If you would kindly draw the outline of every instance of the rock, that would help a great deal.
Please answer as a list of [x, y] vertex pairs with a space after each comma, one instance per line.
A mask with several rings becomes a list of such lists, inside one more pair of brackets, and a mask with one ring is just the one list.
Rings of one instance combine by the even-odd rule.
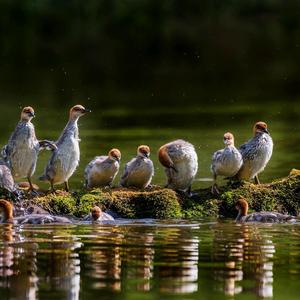
[[190, 199], [172, 190], [155, 186], [144, 191], [134, 190], [122, 188], [106, 189], [96, 189], [89, 191], [79, 191], [71, 193], [60, 191], [55, 194], [52, 193], [23, 201], [25, 208], [31, 205], [38, 206], [52, 214], [67, 215], [72, 215], [76, 217], [82, 217], [88, 214], [94, 205], [100, 206], [103, 211], [109, 210], [114, 212], [118, 216], [125, 218], [157, 218], [161, 219], [178, 218], [187, 218], [192, 219], [206, 217], [235, 217], [237, 213], [234, 207], [237, 200], [242, 196], [248, 200], [251, 209], [255, 211], [271, 210], [294, 215], [298, 215], [300, 210], [300, 170], [293, 169], [287, 177], [279, 179], [267, 184], [255, 185], [251, 183], [245, 183], [242, 185], [235, 185], [229, 184], [220, 189], [221, 194], [217, 197], [211, 194], [210, 188], [205, 189], [195, 190], [193, 195]]

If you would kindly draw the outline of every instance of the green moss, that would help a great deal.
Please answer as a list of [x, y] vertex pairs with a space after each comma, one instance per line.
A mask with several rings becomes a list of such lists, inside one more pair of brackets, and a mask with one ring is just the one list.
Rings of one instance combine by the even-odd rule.
[[200, 202], [193, 200], [189, 200], [183, 204], [183, 217], [187, 219], [194, 219], [204, 217], [218, 217], [219, 213], [219, 201], [215, 199], [210, 199], [202, 202]]
[[147, 192], [142, 192], [127, 190], [122, 190], [113, 192], [112, 196], [113, 200], [112, 203], [111, 208], [123, 217], [136, 218], [177, 218], [181, 217], [181, 210], [176, 193], [174, 191], [167, 189], [161, 189]]
[[53, 214], [57, 214], [68, 215], [74, 214], [74, 213], [76, 209], [76, 200], [72, 195], [68, 193], [64, 193], [63, 195], [58, 195], [52, 194], [46, 195], [48, 196], [34, 198], [31, 202], [33, 202], [33, 204], [39, 205], [39, 206]]
[[89, 213], [91, 208], [95, 205], [100, 206], [104, 211], [108, 209], [113, 211], [121, 217], [128, 218], [158, 218], [162, 219], [171, 218], [230, 217], [236, 217], [235, 203], [241, 197], [246, 198], [249, 204], [251, 210], [258, 211], [276, 210], [280, 212], [298, 215], [300, 210], [300, 171], [293, 169], [289, 176], [271, 183], [267, 184], [256, 185], [248, 183], [238, 186], [230, 184], [221, 188], [222, 193], [216, 197], [211, 194], [210, 189], [205, 189], [197, 190], [192, 198], [188, 198], [183, 195], [178, 195], [173, 190], [156, 187], [146, 191], [123, 189], [104, 190], [98, 189], [87, 191], [81, 191], [73, 193], [59, 192], [59, 194], [51, 194], [31, 200], [25, 201], [25, 205], [31, 203], [39, 206], [53, 214], [68, 214], [81, 217]]
[[80, 196], [76, 210], [73, 214], [78, 217], [82, 217], [88, 214], [93, 206], [97, 205], [97, 206], [101, 207], [101, 209], [105, 211], [106, 210], [110, 207], [111, 199], [111, 198], [108, 193], [104, 193], [99, 189], [95, 190], [93, 190], [87, 193], [88, 194], [83, 194]]

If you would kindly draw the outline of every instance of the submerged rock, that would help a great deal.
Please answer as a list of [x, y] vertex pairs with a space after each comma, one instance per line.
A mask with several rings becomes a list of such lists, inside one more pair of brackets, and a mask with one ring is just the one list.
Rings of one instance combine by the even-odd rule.
[[24, 206], [28, 207], [32, 205], [38, 206], [52, 214], [67, 215], [72, 215], [76, 217], [82, 217], [88, 214], [94, 205], [100, 206], [103, 211], [108, 210], [114, 212], [117, 216], [125, 218], [158, 218], [162, 219], [171, 218], [227, 217], [235, 217], [237, 212], [234, 207], [237, 200], [242, 196], [248, 200], [250, 208], [255, 211], [262, 211], [267, 210], [276, 211], [293, 215], [298, 215], [300, 210], [300, 170], [293, 169], [287, 177], [271, 182], [273, 183], [257, 185], [250, 183], [245, 183], [242, 185], [236, 186], [229, 184], [220, 189], [220, 195], [216, 196], [212, 195], [209, 188], [194, 191], [194, 196], [188, 198], [169, 189], [156, 187], [142, 191], [122, 188], [108, 189], [96, 189], [89, 191], [81, 191], [70, 193], [61, 191], [55, 194], [49, 194], [24, 201]]

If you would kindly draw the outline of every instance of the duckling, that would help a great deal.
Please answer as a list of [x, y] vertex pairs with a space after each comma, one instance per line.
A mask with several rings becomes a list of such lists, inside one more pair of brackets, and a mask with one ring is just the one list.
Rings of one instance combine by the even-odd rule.
[[35, 115], [34, 111], [32, 107], [28, 106], [29, 107], [24, 107], [21, 113], [21, 119], [18, 123], [14, 131], [10, 137], [7, 145], [4, 146], [1, 153], [2, 157], [10, 168], [14, 179], [22, 178], [26, 177], [29, 183], [29, 191], [34, 191], [34, 188], [32, 184], [31, 178], [35, 171], [38, 155], [39, 151], [43, 148], [48, 148], [52, 150], [56, 149], [55, 145], [51, 142], [46, 140], [38, 141], [35, 134], [35, 130], [34, 126], [31, 121]]
[[83, 219], [84, 221], [88, 221], [100, 223], [104, 221], [114, 221], [114, 218], [109, 214], [102, 211], [99, 206], [94, 206], [91, 210], [91, 214], [90, 214]]
[[149, 159], [150, 155], [150, 148], [146, 145], [140, 145], [137, 150], [137, 156], [130, 161], [125, 165], [125, 169], [122, 176], [120, 181], [120, 185], [124, 187], [133, 187], [143, 189], [150, 185], [152, 178], [154, 174], [154, 168], [153, 163], [151, 159]]
[[236, 219], [237, 222], [254, 222], [275, 223], [286, 222], [290, 223], [295, 222], [297, 221], [296, 217], [290, 215], [286, 215], [276, 212], [271, 212], [267, 211], [259, 212], [252, 213], [248, 215], [248, 202], [243, 198], [242, 198], [237, 201], [236, 206], [235, 206], [238, 211], [238, 215]]
[[9, 223], [21, 225], [24, 224], [36, 224], [57, 223], [65, 223], [69, 224], [72, 223], [70, 220], [64, 217], [50, 215], [48, 214], [33, 214], [17, 217], [13, 217], [13, 206], [9, 201], [1, 199], [0, 202], [0, 223]]
[[100, 156], [96, 157], [86, 166], [84, 174], [85, 182], [85, 187], [88, 188], [102, 187], [106, 186], [110, 186], [113, 181], [119, 170], [121, 156], [121, 152], [117, 149], [111, 149], [108, 154], [108, 156]]
[[234, 145], [234, 137], [232, 133], [228, 132], [224, 134], [224, 138], [225, 148], [221, 150], [216, 151], [213, 155], [212, 159], [211, 170], [213, 174], [213, 184], [211, 190], [212, 194], [220, 194], [217, 187], [216, 180], [218, 175], [223, 176], [229, 177], [233, 177], [238, 172], [242, 165], [243, 161], [241, 153], [238, 151]]
[[193, 145], [186, 141], [179, 139], [166, 144], [160, 147], [158, 153], [158, 157], [161, 164], [165, 167], [165, 171], [168, 181], [166, 187], [176, 190], [186, 192], [190, 195], [191, 193], [191, 186], [194, 179], [196, 175], [198, 168], [198, 159], [197, 154]]
[[269, 132], [267, 128], [267, 123], [259, 121], [255, 124], [253, 129], [254, 133], [254, 137], [240, 147], [240, 151], [242, 155], [243, 159], [243, 164], [237, 175], [238, 180], [249, 180], [254, 178], [256, 184], [259, 184], [258, 174], [262, 172], [271, 158], [273, 149], [273, 142]]
[[16, 189], [14, 180], [10, 169], [3, 160], [0, 160], [0, 188], [1, 188], [9, 192], [10, 193], [14, 193]]
[[66, 126], [62, 132], [57, 142], [55, 143], [57, 148], [53, 153], [46, 167], [43, 175], [39, 179], [42, 181], [49, 181], [51, 186], [51, 191], [54, 191], [54, 185], [65, 183], [65, 190], [69, 192], [69, 186], [68, 181], [76, 169], [79, 163], [80, 157], [79, 141], [78, 119], [86, 113], [91, 111], [86, 109], [81, 105], [74, 105], [70, 110], [69, 116], [69, 120]]

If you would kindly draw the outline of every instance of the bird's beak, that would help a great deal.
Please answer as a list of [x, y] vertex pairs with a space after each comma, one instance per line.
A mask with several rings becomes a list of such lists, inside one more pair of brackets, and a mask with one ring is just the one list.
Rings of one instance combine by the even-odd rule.
[[118, 162], [120, 162], [120, 158], [119, 157], [115, 157], [115, 160]]
[[35, 114], [31, 112], [29, 112], [28, 115], [33, 118], [35, 117]]
[[144, 153], [144, 155], [147, 159], [148, 158], [150, 157], [150, 153]]
[[83, 113], [88, 113], [93, 112], [89, 109], [85, 109], [84, 108]]

